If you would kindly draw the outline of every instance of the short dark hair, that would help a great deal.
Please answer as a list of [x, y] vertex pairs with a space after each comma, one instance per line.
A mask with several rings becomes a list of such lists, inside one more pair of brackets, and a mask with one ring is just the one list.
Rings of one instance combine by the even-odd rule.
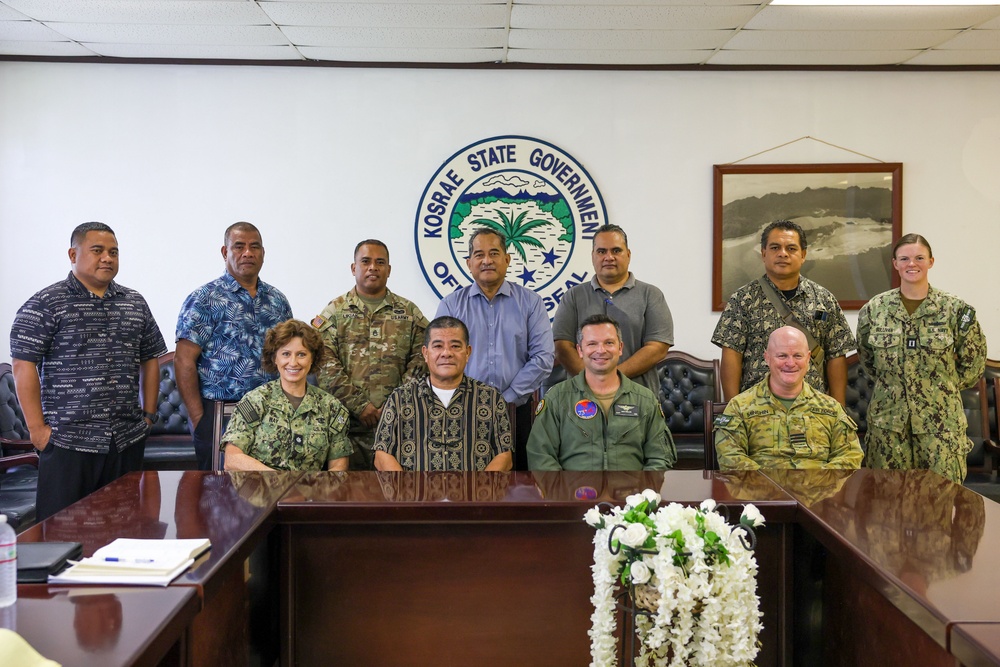
[[389, 250], [386, 244], [380, 240], [376, 239], [367, 239], [358, 243], [355, 247], [352, 257], [356, 257], [361, 247], [365, 245], [371, 245], [381, 247], [386, 250], [387, 258], [389, 254]]
[[115, 233], [111, 227], [101, 222], [92, 221], [80, 224], [73, 231], [71, 235], [71, 247], [77, 248], [83, 243], [87, 233], [92, 231], [101, 232], [106, 232], [115, 235]]
[[622, 341], [622, 332], [619, 324], [615, 319], [605, 314], [599, 313], [590, 316], [584, 319], [577, 331], [576, 340], [578, 345], [582, 343], [584, 327], [594, 325], [605, 324], [609, 324], [613, 325], [616, 331], [619, 341]]
[[919, 234], [911, 233], [903, 236], [895, 243], [892, 249], [892, 258], [895, 259], [897, 250], [900, 246], [911, 244], [919, 244], [927, 248], [928, 254], [930, 258], [933, 258], [933, 253], [930, 245], [926, 238]]
[[597, 235], [604, 233], [617, 233], [621, 235], [624, 241], [626, 249], [628, 248], [628, 240], [627, 235], [623, 228], [615, 224], [609, 224], [611, 223], [603, 225], [596, 230], [592, 239], [592, 244], [596, 242]]
[[239, 221], [231, 225], [225, 230], [224, 239], [224, 245], [228, 246], [231, 233], [237, 230], [247, 232], [255, 232], [260, 237], [262, 243], [262, 236], [258, 228], [251, 223], [244, 221]]
[[467, 257], [471, 258], [473, 250], [473, 246], [475, 239], [482, 235], [493, 235], [499, 238], [501, 243], [502, 248], [506, 249], [507, 245], [507, 240], [506, 236], [497, 230], [486, 226], [482, 226], [473, 231], [468, 240], [468, 253]]
[[431, 339], [431, 331], [450, 328], [459, 328], [463, 333], [464, 341], [467, 346], [469, 343], [469, 334], [467, 326], [460, 319], [449, 316], [440, 316], [431, 321], [425, 330], [423, 343], [424, 347], [429, 346]]
[[274, 358], [278, 350], [286, 345], [294, 338], [301, 338], [303, 344], [310, 352], [312, 356], [312, 363], [308, 372], [313, 373], [318, 370], [323, 360], [325, 348], [319, 332], [307, 323], [294, 319], [290, 319], [277, 325], [266, 332], [262, 353], [261, 364], [264, 370], [269, 373], [276, 373], [277, 369]]
[[770, 223], [765, 227], [761, 235], [761, 251], [766, 249], [768, 238], [772, 230], [777, 229], [788, 231], [793, 231], [797, 233], [799, 238], [799, 243], [802, 250], [807, 250], [807, 238], [803, 229], [797, 224], [789, 220], [778, 220]]

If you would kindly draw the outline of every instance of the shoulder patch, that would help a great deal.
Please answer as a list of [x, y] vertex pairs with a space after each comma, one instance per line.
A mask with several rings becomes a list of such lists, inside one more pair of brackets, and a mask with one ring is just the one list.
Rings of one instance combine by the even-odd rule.
[[260, 421], [261, 417], [258, 411], [251, 405], [249, 401], [242, 401], [236, 405], [235, 410], [247, 424], [255, 424]]
[[722, 414], [715, 417], [714, 422], [714, 426], [721, 427], [727, 426], [731, 422], [733, 418], [731, 415]]
[[319, 329], [323, 328], [324, 324], [328, 324], [328, 320], [321, 315], [317, 315], [311, 322], [311, 324], [314, 328]]
[[545, 406], [545, 400], [541, 399], [537, 405], [536, 408], [535, 413], [534, 413], [536, 417], [542, 412]]
[[971, 306], [967, 306], [960, 311], [958, 327], [960, 331], [965, 332], [975, 320], [975, 311]]

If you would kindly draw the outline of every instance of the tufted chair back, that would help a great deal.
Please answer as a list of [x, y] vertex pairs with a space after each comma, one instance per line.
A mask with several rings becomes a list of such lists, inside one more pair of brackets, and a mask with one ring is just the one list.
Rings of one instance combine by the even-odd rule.
[[858, 437], [864, 445], [864, 437], [867, 427], [866, 415], [870, 399], [873, 393], [875, 382], [867, 376], [860, 362], [856, 351], [846, 356], [848, 368], [846, 395], [846, 411], [858, 425]]
[[1000, 446], [1000, 427], [998, 427], [998, 398], [1000, 398], [1000, 360], [995, 360], [987, 359], [984, 374], [987, 392], [988, 419], [990, 438], [995, 445]]
[[16, 395], [14, 379], [11, 364], [3, 362], [0, 366], [0, 438], [17, 441], [24, 441], [29, 439], [29, 433]]
[[188, 414], [176, 385], [173, 361], [175, 353], [171, 351], [159, 357], [160, 373], [160, 380], [158, 402], [158, 411], [161, 419], [152, 427], [151, 436], [164, 435], [189, 435], [188, 426]]
[[987, 454], [986, 442], [989, 438], [989, 430], [987, 414], [987, 394], [985, 378], [980, 377], [977, 383], [961, 392], [964, 411], [968, 421], [967, 434], [973, 445], [967, 456], [967, 465], [969, 473], [982, 472], [990, 472], [991, 462]]
[[722, 394], [719, 360], [703, 360], [683, 352], [671, 350], [663, 361], [656, 366], [659, 385], [659, 400], [668, 427], [675, 441], [678, 451], [678, 467], [701, 467], [704, 455], [704, 407], [706, 401], [721, 400]]

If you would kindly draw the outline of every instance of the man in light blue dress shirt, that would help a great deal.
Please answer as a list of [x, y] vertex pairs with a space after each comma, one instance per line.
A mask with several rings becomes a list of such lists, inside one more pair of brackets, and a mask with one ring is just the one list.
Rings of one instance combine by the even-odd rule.
[[529, 433], [533, 407], [532, 396], [552, 370], [554, 359], [554, 344], [548, 315], [541, 297], [531, 290], [505, 280], [511, 257], [506, 251], [507, 241], [498, 231], [484, 227], [474, 231], [470, 237], [467, 264], [476, 283], [455, 291], [441, 301], [435, 316], [451, 316], [460, 319], [469, 329], [472, 352], [465, 372], [468, 376], [495, 387], [513, 408], [511, 421], [514, 432], [515, 469], [527, 469], [525, 444]]

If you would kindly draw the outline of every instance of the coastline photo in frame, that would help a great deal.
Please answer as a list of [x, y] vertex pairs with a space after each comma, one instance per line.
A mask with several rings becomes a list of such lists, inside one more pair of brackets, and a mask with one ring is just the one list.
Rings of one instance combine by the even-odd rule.
[[714, 165], [713, 311], [721, 311], [732, 294], [743, 285], [760, 277], [764, 272], [760, 249], [760, 236], [766, 225], [775, 220], [790, 220], [802, 226], [808, 241], [802, 275], [829, 289], [836, 296], [843, 310], [859, 310], [870, 298], [899, 284], [898, 274], [891, 269], [891, 247], [901, 236], [902, 163], [833, 163], [825, 164]]

